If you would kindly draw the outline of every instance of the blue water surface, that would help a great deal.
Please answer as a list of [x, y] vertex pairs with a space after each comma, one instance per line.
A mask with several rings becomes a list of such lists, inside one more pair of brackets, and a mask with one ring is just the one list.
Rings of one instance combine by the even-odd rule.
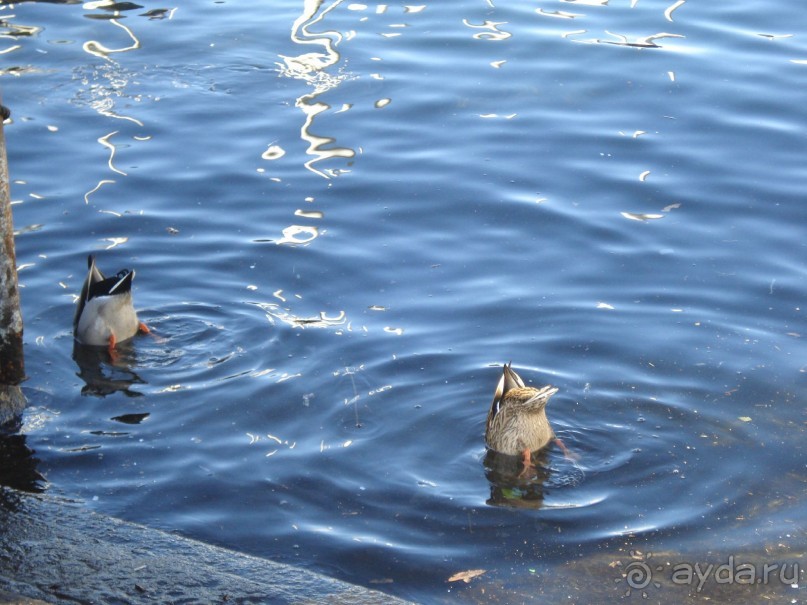
[[[475, 568], [500, 581], [550, 571], [577, 557], [646, 540], [672, 550], [705, 543], [727, 553], [740, 546], [804, 548], [805, 284], [807, 38], [800, 28], [807, 5], [774, 10], [762, 0], [741, 3], [608, 0], [391, 4], [232, 0], [178, 5], [32, 2], [0, 5], [3, 101], [14, 113], [5, 127], [25, 328], [28, 409], [21, 428], [42, 477], [35, 484], [101, 512], [426, 602], [461, 598], [469, 585], [447, 581], [454, 573]], [[529, 383], [559, 387], [547, 410], [556, 431], [578, 460], [550, 447], [532, 481], [498, 474], [485, 463], [484, 422], [504, 361]], [[135, 268], [135, 304], [153, 333], [137, 337], [114, 362], [100, 352], [73, 351], [72, 315], [90, 252], [105, 272]]]

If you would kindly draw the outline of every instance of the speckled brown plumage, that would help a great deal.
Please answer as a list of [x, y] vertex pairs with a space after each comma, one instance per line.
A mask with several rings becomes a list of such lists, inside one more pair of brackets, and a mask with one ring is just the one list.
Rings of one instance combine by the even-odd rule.
[[557, 388], [550, 386], [539, 388], [525, 386], [523, 380], [511, 369], [510, 364], [506, 364], [495, 393], [486, 423], [486, 444], [491, 449], [504, 454], [519, 455], [526, 451], [533, 452], [544, 448], [555, 436], [544, 411], [549, 398], [557, 392]]

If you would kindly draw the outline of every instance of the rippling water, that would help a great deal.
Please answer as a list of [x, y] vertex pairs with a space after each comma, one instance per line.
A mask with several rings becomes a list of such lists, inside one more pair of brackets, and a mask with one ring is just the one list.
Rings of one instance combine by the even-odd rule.
[[[29, 407], [22, 428], [43, 487], [109, 514], [425, 601], [473, 589], [446, 581], [455, 572], [479, 568], [501, 583], [555, 568], [582, 555], [649, 542], [672, 549], [776, 544], [803, 550], [805, 385], [805, 173], [803, 153], [807, 39], [796, 26], [806, 9], [771, 10], [768, 4], [592, 0], [513, 3], [480, 0], [472, 3], [374, 4], [284, 1], [265, 6], [236, 1], [174, 7], [103, 3], [1, 5], [3, 99], [14, 114], [6, 128], [26, 338]], [[485, 460], [484, 421], [503, 362], [511, 360], [526, 382], [560, 387], [548, 408], [551, 422], [579, 462], [551, 448], [532, 480]], [[90, 251], [105, 271], [136, 267], [135, 302], [154, 333], [136, 338], [113, 365], [105, 356], [73, 349], [71, 317]]]

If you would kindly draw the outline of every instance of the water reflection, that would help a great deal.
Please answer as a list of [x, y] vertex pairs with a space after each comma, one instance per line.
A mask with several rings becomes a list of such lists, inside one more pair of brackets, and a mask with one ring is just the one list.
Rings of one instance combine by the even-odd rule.
[[[256, 243], [274, 243], [278, 245], [307, 245], [319, 236], [319, 231], [317, 227], [300, 225], [291, 225], [282, 229], [282, 237], [278, 239], [264, 238], [257, 238], [252, 241]], [[303, 216], [309, 218], [322, 218], [324, 215], [320, 213], [310, 216], [298, 210], [294, 212], [296, 216]]]
[[312, 45], [322, 47], [322, 52], [309, 52], [294, 56], [278, 55], [284, 63], [278, 65], [282, 76], [303, 80], [314, 88], [313, 92], [300, 96], [294, 104], [303, 112], [305, 119], [300, 131], [302, 140], [308, 143], [306, 153], [314, 157], [305, 162], [305, 167], [314, 173], [325, 178], [335, 177], [342, 173], [344, 169], [314, 167], [319, 163], [337, 158], [349, 159], [354, 157], [356, 152], [352, 149], [335, 145], [335, 138], [315, 134], [312, 129], [315, 118], [332, 107], [318, 99], [322, 94], [334, 88], [346, 79], [346, 75], [341, 73], [334, 75], [327, 70], [339, 62], [340, 56], [335, 48], [342, 39], [342, 34], [333, 30], [318, 32], [311, 32], [310, 28], [323, 20], [326, 15], [341, 4], [343, 0], [336, 0], [323, 7], [323, 0], [305, 0], [302, 14], [292, 24], [291, 35], [292, 41], [303, 46]]
[[300, 317], [293, 314], [290, 309], [284, 309], [279, 304], [273, 303], [256, 302], [248, 304], [254, 305], [264, 311], [266, 317], [270, 324], [275, 325], [275, 319], [292, 327], [306, 328], [310, 327], [319, 328], [333, 327], [348, 324], [346, 315], [344, 311], [340, 311], [335, 317], [329, 317], [324, 311], [313, 317]]
[[[7, 18], [0, 19], [0, 37], [14, 39], [22, 37], [30, 37], [38, 35], [42, 31], [43, 27], [15, 24], [9, 20], [15, 16], [9, 14]], [[0, 50], [0, 55], [12, 50], [16, 50], [19, 46], [12, 49], [9, 48]]]
[[685, 36], [679, 34], [665, 33], [664, 32], [630, 40], [625, 35], [613, 33], [607, 30], [604, 32], [617, 39], [615, 40], [604, 40], [600, 39], [596, 42], [603, 44], [611, 44], [623, 46], [627, 46], [641, 48], [661, 48], [660, 44], [655, 44], [655, 40], [665, 38], [684, 38]]
[[140, 424], [151, 415], [148, 413], [128, 413], [117, 416], [112, 417], [111, 420], [117, 422], [129, 425], [136, 425]]
[[673, 21], [672, 14], [677, 9], [684, 4], [685, 4], [686, 0], [679, 0], [670, 6], [665, 10], [664, 15], [667, 20], [671, 22]]
[[74, 343], [73, 358], [79, 368], [78, 376], [86, 383], [81, 391], [81, 395], [88, 396], [104, 397], [119, 391], [128, 397], [141, 397], [142, 393], [132, 390], [132, 386], [147, 383], [132, 369], [136, 364], [136, 356], [131, 341], [117, 344], [117, 355], [115, 359], [111, 359], [106, 348], [86, 346]]
[[[134, 31], [118, 19], [125, 18], [120, 12], [142, 9], [142, 6], [131, 3], [105, 1], [85, 3], [82, 8], [89, 11], [100, 10], [105, 12], [84, 14], [86, 18], [104, 21], [124, 31], [131, 43], [112, 48], [97, 40], [86, 40], [81, 47], [86, 53], [104, 60], [105, 65], [92, 68], [87, 74], [80, 67], [73, 76], [85, 85], [78, 94], [78, 101], [85, 103], [99, 114], [106, 117], [130, 122], [140, 127], [145, 126], [142, 121], [134, 117], [120, 113], [117, 108], [117, 98], [129, 99], [134, 98], [125, 92], [135, 78], [114, 61], [111, 55], [139, 50], [141, 43]], [[121, 176], [129, 176], [113, 164], [116, 152], [121, 146], [110, 141], [121, 132], [114, 130], [97, 138], [98, 143], [110, 151], [107, 165], [110, 171]], [[100, 179], [94, 187], [85, 193], [84, 200], [88, 205], [90, 196], [99, 190], [103, 185], [117, 183], [112, 179]], [[134, 136], [133, 139], [140, 141], [150, 138]], [[152, 17], [147, 14], [142, 16]]]
[[116, 147], [108, 140], [119, 133], [119, 131], [113, 131], [104, 136], [97, 139], [98, 143], [109, 150], [110, 152], [109, 158], [107, 163], [110, 170], [113, 172], [120, 174], [124, 176], [128, 176], [127, 173], [115, 167], [113, 163], [116, 151]]
[[481, 24], [476, 24], [470, 23], [467, 19], [463, 19], [463, 24], [471, 29], [484, 30], [478, 32], [473, 35], [473, 39], [499, 41], [510, 38], [513, 34], [499, 29], [499, 26], [508, 24], [505, 22], [500, 22], [486, 21]]
[[[651, 49], [670, 48], [657, 43], [658, 40], [673, 38], [685, 38], [684, 35], [674, 33], [660, 32], [644, 36], [635, 37], [613, 32], [606, 29], [602, 30], [611, 38], [598, 36], [584, 38], [578, 37], [590, 32], [587, 28], [578, 30], [562, 32], [561, 37], [580, 43], [591, 44], [601, 44]], [[535, 13], [544, 17], [568, 20], [586, 18], [593, 15], [580, 13], [574, 13], [562, 10], [553, 10], [542, 8], [537, 8]], [[608, 0], [561, 0], [562, 2], [583, 7], [608, 7]], [[663, 12], [664, 19], [669, 22], [673, 22], [673, 13], [687, 2], [685, 0], [678, 0], [668, 6]], [[638, 0], [631, 0], [630, 9], [636, 8]]]
[[[101, 58], [109, 60], [109, 55], [116, 53], [123, 53], [140, 48], [140, 40], [138, 40], [133, 31], [117, 20], [117, 13], [115, 17], [103, 17], [109, 19], [109, 23], [120, 28], [127, 33], [132, 42], [129, 46], [123, 46], [119, 48], [110, 48], [102, 44], [96, 40], [87, 40], [81, 47], [86, 52]], [[85, 15], [89, 18], [99, 18], [94, 15]]]
[[153, 9], [140, 14], [140, 16], [146, 17], [150, 20], [172, 19], [175, 12], [176, 8], [170, 9]]
[[292, 225], [282, 230], [283, 236], [276, 244], [282, 244], [305, 245], [316, 239], [319, 234], [317, 227], [297, 225]]
[[[42, 27], [17, 24], [11, 21], [16, 15], [8, 15], [0, 20], [0, 38], [4, 38], [14, 40], [35, 37], [42, 31]], [[38, 70], [32, 67], [12, 66], [0, 68], [0, 76], [7, 75], [20, 76], [24, 74], [37, 72]], [[0, 55], [5, 55], [19, 50], [23, 48], [21, 44], [12, 44], [12, 45], [0, 48]]]
[[[281, 187], [245, 174], [239, 154], [223, 164], [206, 150], [223, 136], [182, 154], [210, 103], [230, 103], [235, 111], [218, 113], [216, 135], [236, 133], [220, 150], [243, 152], [268, 170], [283, 170], [299, 142], [300, 108], [269, 112], [263, 132], [255, 132], [254, 116], [315, 89], [300, 80], [280, 79], [273, 63], [279, 53], [325, 52], [320, 45], [278, 50], [270, 58], [270, 78], [252, 77], [244, 58], [265, 63], [269, 25], [253, 22], [259, 47], [221, 43], [206, 70], [240, 97], [210, 95], [191, 83], [180, 90], [181, 65], [163, 68], [153, 78], [139, 67], [166, 65], [180, 45], [203, 49], [228, 26], [279, 17], [238, 3], [207, 6], [179, 37], [149, 44], [141, 28], [150, 21], [125, 22], [143, 40], [144, 49], [102, 58], [80, 52], [81, 44], [49, 48], [38, 65], [64, 75], [65, 58], [55, 54], [79, 51], [75, 75], [85, 76], [46, 95], [51, 80], [11, 81], [44, 99], [44, 111], [102, 88], [119, 110], [161, 129], [154, 144], [160, 159], [130, 161], [131, 151], [120, 146], [143, 128], [97, 115], [90, 107], [62, 107], [59, 134], [40, 136], [33, 122], [17, 142], [19, 174], [51, 196], [51, 202], [22, 205], [23, 225], [41, 222], [42, 216], [59, 216], [50, 228], [23, 238], [22, 260], [39, 264], [25, 272], [33, 335], [62, 335], [50, 349], [39, 345], [31, 367], [32, 380], [57, 393], [62, 418], [27, 436], [59, 493], [102, 496], [96, 507], [251, 553], [288, 559], [367, 583], [375, 578], [391, 578], [383, 588], [429, 603], [447, 596], [446, 572], [482, 567], [516, 578], [524, 566], [546, 565], [550, 577], [572, 558], [643, 532], [674, 546], [702, 536], [721, 545], [719, 519], [740, 519], [731, 528], [737, 541], [788, 526], [763, 520], [771, 501], [788, 503], [798, 481], [798, 422], [803, 419], [792, 387], [807, 369], [799, 355], [799, 266], [790, 251], [798, 222], [792, 204], [797, 198], [775, 162], [758, 167], [732, 156], [737, 126], [757, 105], [726, 55], [748, 63], [773, 84], [805, 66], [756, 63], [720, 37], [745, 43], [768, 62], [799, 50], [706, 21], [687, 36], [715, 34], [700, 61], [669, 64], [674, 55], [571, 44], [535, 26], [557, 30], [589, 27], [583, 36], [608, 38], [604, 28], [633, 36], [676, 30], [660, 14], [673, 0], [638, 5], [653, 20], [640, 21], [624, 0], [607, 9], [551, 2], [505, 9], [489, 18], [515, 34], [502, 45], [473, 38], [460, 5], [430, 5], [421, 28], [403, 30], [407, 39], [384, 66], [384, 86], [369, 78], [368, 56], [381, 56], [395, 45], [367, 25], [358, 30], [355, 49], [339, 14], [347, 2], [323, 20], [348, 46], [335, 46], [350, 69], [362, 77], [314, 99], [333, 106], [313, 129], [334, 136], [357, 153], [368, 137], [379, 137], [369, 151], [392, 156], [349, 177], [349, 183], [323, 179], [299, 168]], [[138, 338], [136, 372], [150, 383], [127, 387], [147, 396], [80, 399], [65, 340], [51, 310], [63, 308], [73, 264], [64, 252], [111, 235], [130, 235], [124, 249], [160, 268], [151, 303], [159, 309], [169, 346]], [[567, 488], [558, 481], [574, 475], [554, 447], [531, 478], [493, 460], [482, 467], [481, 411], [489, 402], [481, 367], [503, 353], [537, 359], [563, 382], [566, 401], [550, 413], [569, 445], [584, 454], [584, 486]], [[61, 168], [58, 191], [86, 191], [100, 179], [125, 177], [110, 171], [110, 151], [95, 139], [119, 128], [114, 165], [135, 177], [145, 216], [120, 234], [108, 215], [86, 222], [84, 209], [36, 181], [38, 148], [67, 158], [78, 133], [92, 154], [92, 174]], [[280, 230], [290, 224], [330, 227], [333, 238], [286, 246], [245, 246], [254, 235], [306, 240], [306, 233]], [[94, 36], [112, 47], [130, 44], [119, 29], [93, 20]], [[798, 122], [797, 115], [765, 116], [771, 141]], [[535, 5], [589, 13], [588, 19], [555, 19], [534, 14]], [[371, 397], [362, 377], [376, 375], [393, 388]], [[385, 96], [398, 116], [357, 109]], [[145, 111], [132, 94], [175, 95]], [[103, 448], [89, 455], [66, 455], [64, 448], [88, 441]], [[671, 200], [681, 200], [688, 214], [654, 219]], [[666, 87], [666, 69], [686, 74], [686, 87]], [[308, 212], [339, 206], [329, 226]], [[799, 519], [800, 506], [777, 508], [778, 520]], [[88, 133], [62, 112], [98, 122]], [[140, 427], [127, 412], [155, 411]], [[720, 94], [722, 118], [704, 100]], [[493, 58], [510, 60], [502, 71], [486, 66]], [[349, 335], [349, 321], [375, 329]], [[314, 169], [339, 166], [341, 159], [315, 162]], [[103, 184], [93, 201], [115, 195]], [[467, 112], [458, 100], [478, 95]], [[99, 364], [102, 379], [119, 370]], [[752, 179], [774, 188], [765, 197]], [[646, 168], [654, 170], [643, 184], [636, 176]], [[116, 73], [129, 80], [114, 89]]]
[[556, 18], [572, 19], [584, 16], [585, 15], [563, 11], [549, 11], [540, 8], [536, 9], [536, 13], [540, 15]]
[[484, 460], [485, 474], [490, 486], [490, 497], [487, 501], [487, 505], [517, 508], [541, 509], [544, 504], [544, 486], [551, 476], [553, 471], [548, 465], [548, 458], [549, 448], [544, 448], [533, 455], [534, 468], [527, 473], [522, 473], [523, 465], [520, 457], [501, 454], [493, 450], [488, 449]]
[[656, 49], [665, 48], [655, 42], [657, 40], [667, 38], [686, 38], [683, 35], [663, 32], [654, 34], [647, 36], [630, 39], [626, 36], [622, 34], [615, 33], [605, 30], [605, 33], [613, 37], [615, 39], [590, 38], [578, 39], [571, 37], [587, 33], [587, 30], [578, 30], [576, 31], [566, 32], [561, 36], [575, 42], [587, 44], [605, 44], [630, 47], [643, 49], [648, 48]]
[[43, 492], [46, 479], [36, 470], [40, 460], [34, 456], [35, 452], [26, 445], [26, 435], [14, 434], [0, 434], [0, 485], [14, 488], [30, 492]]
[[591, 6], [607, 6], [609, 1], [610, 0], [560, 0], [565, 3], [582, 5]]

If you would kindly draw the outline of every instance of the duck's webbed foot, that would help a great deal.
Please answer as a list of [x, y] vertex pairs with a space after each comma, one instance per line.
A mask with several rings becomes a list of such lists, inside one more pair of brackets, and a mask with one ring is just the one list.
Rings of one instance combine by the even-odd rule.
[[537, 474], [537, 470], [531, 459], [531, 451], [528, 449], [524, 449], [522, 452], [522, 461], [523, 467], [522, 471], [518, 475], [519, 478], [529, 478], [534, 476]]
[[569, 450], [565, 445], [561, 439], [557, 438], [554, 441], [557, 446], [561, 449], [563, 453], [565, 458], [573, 462], [578, 462], [581, 456]]

